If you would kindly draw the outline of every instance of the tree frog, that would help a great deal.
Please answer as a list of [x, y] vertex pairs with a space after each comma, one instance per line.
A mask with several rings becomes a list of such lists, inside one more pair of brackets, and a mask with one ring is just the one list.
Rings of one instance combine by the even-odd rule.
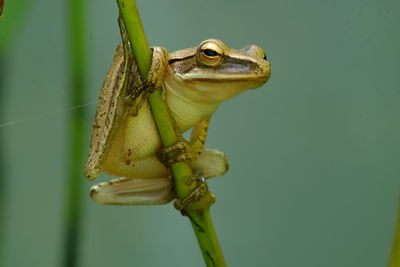
[[[175, 198], [173, 193], [170, 172], [160, 160], [161, 142], [150, 108], [141, 89], [143, 85], [137, 73], [136, 65], [125, 42], [116, 49], [114, 61], [106, 76], [100, 96], [92, 129], [91, 144], [85, 174], [90, 179], [94, 179], [102, 172], [121, 177], [92, 186], [90, 194], [93, 200], [101, 204], [124, 205], [147, 205], [167, 203]], [[151, 69], [147, 80], [153, 80], [153, 86], [161, 88], [163, 97], [169, 108], [177, 130], [181, 134], [192, 128], [190, 141], [184, 141], [166, 149], [165, 153], [175, 149], [185, 148], [186, 153], [181, 153], [176, 160], [188, 160], [193, 169], [201, 172], [205, 178], [222, 175], [228, 170], [228, 161], [223, 152], [213, 149], [204, 149], [209, 121], [221, 102], [229, 99], [244, 91], [261, 86], [269, 79], [271, 70], [264, 51], [259, 46], [249, 45], [239, 50], [230, 48], [221, 40], [209, 39], [204, 41], [198, 46], [169, 53], [162, 47], [153, 47], [153, 60]]]

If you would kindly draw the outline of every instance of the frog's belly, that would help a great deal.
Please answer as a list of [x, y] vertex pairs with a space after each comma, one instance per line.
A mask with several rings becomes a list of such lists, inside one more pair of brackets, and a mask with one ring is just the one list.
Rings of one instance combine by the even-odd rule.
[[[161, 141], [148, 103], [145, 101], [136, 117], [127, 116], [121, 124], [113, 140], [105, 162], [102, 167], [102, 171], [112, 175], [130, 178], [156, 178], [168, 176], [168, 171], [162, 163], [158, 160], [156, 155], [160, 151], [161, 145]], [[178, 109], [172, 109], [172, 114], [179, 130], [183, 132], [192, 127], [204, 117], [204, 114], [200, 112], [190, 112], [195, 115], [190, 116]], [[184, 114], [187, 116], [181, 116], [178, 114]]]
[[145, 102], [141, 108], [138, 115], [134, 117], [128, 115], [120, 126], [113, 139], [111, 146], [104, 164], [101, 170], [112, 175], [133, 178], [148, 178], [161, 177], [165, 176], [168, 172], [161, 162], [158, 161], [156, 155], [161, 147], [161, 143], [158, 132], [147, 102]]

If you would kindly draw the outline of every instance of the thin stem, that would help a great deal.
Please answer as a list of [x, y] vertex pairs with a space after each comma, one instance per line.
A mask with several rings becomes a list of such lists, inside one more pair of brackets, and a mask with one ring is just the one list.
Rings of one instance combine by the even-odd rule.
[[[68, 267], [74, 267], [78, 266], [79, 237], [81, 225], [82, 189], [82, 172], [84, 159], [85, 127], [86, 127], [84, 109], [78, 109], [71, 113], [69, 120], [69, 154], [67, 196], [66, 230], [63, 266]], [[68, 1], [70, 52], [69, 72], [72, 97], [69, 105], [74, 106], [84, 103], [84, 92], [86, 81], [86, 71], [85, 30], [85, 1], [79, 0]]]
[[[2, 266], [4, 254], [4, 236], [5, 222], [6, 194], [7, 186], [5, 176], [6, 178], [5, 170], [6, 162], [6, 158], [4, 154], [3, 143], [4, 141], [2, 132], [0, 132], [0, 191], [0, 266]], [[7, 77], [6, 70], [6, 63], [7, 65], [5, 53], [2, 51], [0, 51], [0, 99], [4, 100], [3, 99], [5, 88], [5, 78]], [[3, 113], [3, 105], [1, 105], [2, 109], [0, 111], [0, 121], [2, 121]]]
[[[207, 266], [215, 266], [219, 267], [226, 266], [221, 249], [218, 243], [216, 235], [209, 212], [209, 208], [214, 201], [212, 193], [208, 192], [199, 202], [188, 204], [184, 212], [190, 219]], [[147, 76], [151, 63], [151, 54], [136, 5], [135, 0], [117, 0], [121, 15], [128, 33], [140, 74], [144, 81]], [[180, 139], [175, 130], [167, 104], [162, 100], [160, 90], [157, 90], [147, 97], [164, 147], [170, 146], [176, 143]], [[175, 193], [179, 199], [183, 198], [197, 187], [194, 182], [192, 185], [186, 185], [184, 181], [185, 177], [194, 175], [191, 169], [184, 161], [172, 164], [171, 169], [173, 174]]]
[[138, 69], [141, 77], [144, 81], [151, 67], [152, 56], [149, 47], [140, 18], [136, 5], [135, 1], [129, 1], [119, 0], [117, 1], [119, 8], [122, 17], [131, 43], [135, 58], [138, 63]]

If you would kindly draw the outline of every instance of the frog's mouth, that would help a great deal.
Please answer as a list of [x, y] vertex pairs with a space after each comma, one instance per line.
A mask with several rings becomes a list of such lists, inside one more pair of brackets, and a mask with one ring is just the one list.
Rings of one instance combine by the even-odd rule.
[[266, 82], [270, 76], [270, 66], [269, 62], [263, 59], [259, 59], [243, 62], [232, 58], [226, 57], [221, 65], [212, 68], [206, 67], [194, 67], [183, 75], [177, 74], [183, 81], [190, 83], [209, 83], [213, 82], [218, 84], [225, 83], [233, 83], [240, 82], [258, 85], [260, 85]]
[[172, 91], [179, 96], [195, 102], [209, 104], [217, 104], [233, 97], [247, 90], [259, 87], [264, 84], [267, 78], [267, 77], [248, 80], [246, 77], [239, 77], [233, 78], [232, 76], [226, 79], [218, 78], [220, 79], [211, 79], [203, 76], [199, 78], [188, 79], [186, 76], [184, 81], [176, 77], [173, 79], [167, 79], [165, 84], [167, 91]]

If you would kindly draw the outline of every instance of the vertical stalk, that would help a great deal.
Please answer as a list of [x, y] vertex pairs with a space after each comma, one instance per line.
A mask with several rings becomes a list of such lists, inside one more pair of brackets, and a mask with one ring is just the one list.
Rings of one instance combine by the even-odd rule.
[[[84, 159], [85, 129], [85, 119], [84, 109], [78, 109], [70, 113], [69, 124], [69, 151], [68, 174], [67, 197], [67, 205], [65, 237], [63, 266], [68, 267], [74, 267], [78, 266], [78, 255], [80, 246], [79, 237], [81, 225], [82, 189], [83, 176], [82, 173]], [[69, 0], [68, 2], [69, 48], [69, 77], [71, 92], [71, 97], [69, 106], [76, 106], [84, 103], [84, 90], [86, 83], [86, 65], [87, 63], [85, 45], [85, 35], [85, 1], [81, 0]]]
[[[221, 249], [217, 240], [216, 233], [213, 226], [209, 209], [214, 201], [214, 197], [212, 193], [207, 191], [204, 197], [197, 202], [192, 202], [187, 205], [183, 211], [187, 215], [191, 222], [194, 230], [203, 256], [207, 266], [220, 267], [226, 266]], [[151, 56], [147, 41], [136, 5], [135, 0], [117, 0], [121, 16], [122, 16], [137, 63], [140, 74], [143, 80], [146, 78], [151, 65]], [[164, 147], [170, 146], [176, 143], [179, 137], [174, 128], [168, 107], [161, 97], [160, 90], [157, 90], [147, 97]], [[184, 162], [179, 162], [171, 165], [171, 170], [173, 175], [175, 192], [179, 199], [183, 198], [195, 189], [196, 184], [188, 185], [184, 182], [185, 177], [193, 175], [191, 168]]]
[[[6, 158], [5, 159], [4, 153], [3, 138], [2, 131], [0, 131], [0, 266], [2, 266], [4, 256], [3, 252], [4, 244], [4, 228], [6, 201], [5, 193], [6, 193], [5, 166], [6, 166], [5, 162]], [[5, 78], [7, 77], [6, 72], [6, 63], [5, 61], [6, 57], [2, 50], [0, 53], [0, 100], [4, 100], [5, 82]], [[0, 113], [0, 121], [3, 121], [3, 109], [4, 105], [0, 105], [1, 108]]]
[[391, 255], [389, 261], [388, 267], [400, 267], [400, 202], [399, 200], [399, 205], [397, 217], [396, 229], [395, 234], [392, 250]]

